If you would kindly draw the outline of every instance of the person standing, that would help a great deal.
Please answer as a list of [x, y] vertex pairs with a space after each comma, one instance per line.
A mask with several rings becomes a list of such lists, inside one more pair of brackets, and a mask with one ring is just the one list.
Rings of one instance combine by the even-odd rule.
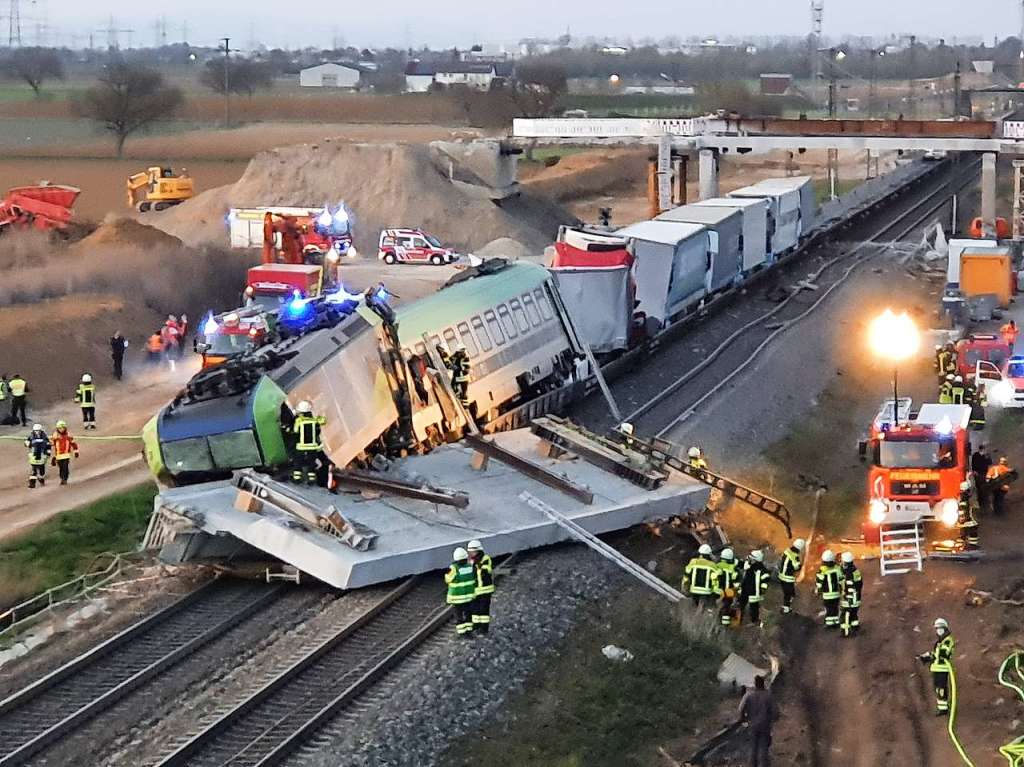
[[[0, 403], [4, 403], [7, 399], [9, 395], [9, 386], [6, 374], [0, 374]], [[4, 405], [0, 404], [0, 408], [4, 407]]]
[[163, 358], [165, 347], [162, 333], [158, 331], [150, 335], [146, 343], [147, 357], [147, 362], [151, 364], [159, 364]]
[[446, 602], [454, 608], [456, 619], [456, 633], [461, 638], [470, 638], [474, 628], [471, 605], [475, 597], [476, 577], [474, 566], [469, 562], [467, 550], [459, 546], [453, 552], [453, 562], [444, 576], [447, 587]]
[[862, 574], [856, 566], [852, 552], [846, 551], [841, 554], [842, 568], [842, 596], [840, 602], [841, 614], [840, 625], [843, 637], [849, 637], [859, 632], [859, 608], [861, 604], [863, 583]]
[[726, 547], [721, 551], [720, 560], [717, 564], [716, 581], [716, 592], [719, 598], [719, 613], [721, 625], [728, 627], [732, 625], [734, 608], [740, 588], [741, 577], [736, 564], [733, 548]]
[[784, 615], [792, 612], [792, 607], [795, 596], [795, 582], [802, 566], [802, 558], [805, 547], [805, 540], [798, 538], [792, 542], [791, 546], [783, 552], [778, 571], [778, 578], [780, 582], [783, 595], [783, 599], [781, 611]]
[[491, 621], [490, 612], [492, 596], [495, 590], [492, 559], [483, 549], [479, 540], [474, 539], [468, 543], [467, 549], [470, 561], [475, 569], [476, 585], [473, 601], [471, 605], [472, 619], [474, 632], [488, 633]]
[[70, 463], [73, 456], [76, 460], [79, 456], [79, 447], [73, 437], [68, 431], [66, 422], [59, 419], [56, 423], [56, 430], [51, 436], [52, 453], [51, 464], [58, 467], [61, 485], [67, 485], [70, 477]]
[[971, 481], [963, 481], [960, 486], [960, 493], [958, 503], [958, 528], [962, 547], [969, 552], [980, 549], [979, 525], [974, 505], [971, 501]]
[[954, 376], [951, 374], [946, 374], [940, 385], [939, 392], [939, 404], [953, 404], [953, 396]]
[[113, 375], [118, 380], [122, 380], [123, 376], [123, 363], [125, 354], [128, 346], [128, 342], [118, 329], [110, 339], [111, 355], [113, 366]]
[[986, 478], [989, 492], [991, 497], [993, 514], [1000, 516], [1005, 512], [1005, 497], [1009, 490], [1009, 482], [1016, 478], [1016, 472], [1010, 469], [1007, 458], [1002, 455], [997, 463], [989, 468]]
[[952, 393], [952, 404], [956, 404], [961, 405], [966, 404], [965, 400], [967, 395], [967, 390], [964, 384], [963, 377], [959, 375], [955, 375], [954, 380], [951, 395]]
[[86, 430], [92, 430], [96, 429], [95, 418], [96, 390], [90, 374], [82, 374], [81, 381], [76, 390], [74, 397], [74, 401], [80, 405], [82, 413], [83, 427]]
[[711, 559], [712, 550], [710, 545], [702, 544], [699, 548], [697, 555], [691, 558], [684, 569], [683, 586], [682, 590], [690, 595], [695, 606], [699, 608], [710, 603], [714, 591], [717, 569], [716, 565]]
[[917, 657], [924, 663], [929, 664], [929, 669], [932, 675], [936, 701], [936, 716], [947, 716], [950, 709], [950, 678], [953, 673], [952, 659], [955, 648], [955, 642], [946, 619], [939, 617], [934, 622], [937, 639], [932, 650]]
[[317, 481], [318, 462], [322, 454], [323, 447], [322, 436], [322, 428], [326, 423], [326, 418], [322, 416], [314, 416], [311, 403], [304, 400], [297, 405], [297, 413], [292, 426], [292, 432], [296, 438], [296, 459], [293, 465], [292, 480], [297, 483], [304, 481], [309, 485], [315, 485]]
[[464, 345], [459, 343], [450, 358], [451, 374], [451, 381], [454, 392], [464, 407], [468, 407], [468, 386], [470, 379], [470, 363], [468, 354]]
[[30, 468], [30, 473], [28, 479], [28, 488], [33, 489], [37, 484], [41, 486], [45, 485], [45, 475], [47, 459], [51, 451], [50, 440], [41, 424], [36, 423], [25, 441], [25, 445], [28, 449], [28, 457]]
[[748, 616], [751, 624], [759, 627], [763, 625], [760, 619], [760, 605], [763, 600], [768, 586], [769, 574], [763, 563], [764, 557], [762, 550], [752, 550], [744, 563], [740, 589], [740, 601], [739, 608], [742, 622], [744, 611]]
[[777, 717], [777, 711], [770, 691], [766, 689], [764, 676], [758, 674], [754, 679], [754, 689], [746, 692], [739, 705], [739, 722], [748, 724], [751, 736], [751, 754], [749, 763], [751, 767], [770, 767], [771, 732], [774, 721]]
[[983, 510], [987, 510], [989, 506], [990, 494], [987, 485], [988, 472], [992, 465], [992, 460], [984, 444], [980, 444], [971, 457], [971, 466], [979, 507]]
[[825, 550], [822, 555], [822, 563], [816, 576], [815, 593], [821, 596], [825, 612], [824, 623], [826, 628], [839, 628], [839, 604], [841, 595], [842, 579], [842, 573], [836, 563], [836, 558], [834, 552], [830, 550]]
[[28, 426], [26, 415], [27, 403], [27, 393], [29, 389], [27, 382], [16, 372], [9, 381], [8, 386], [11, 396], [11, 420], [23, 426]]
[[999, 329], [1003, 341], [1009, 346], [1011, 356], [1014, 352], [1015, 344], [1019, 334], [1019, 330], [1016, 325], [1015, 321], [1011, 319]]

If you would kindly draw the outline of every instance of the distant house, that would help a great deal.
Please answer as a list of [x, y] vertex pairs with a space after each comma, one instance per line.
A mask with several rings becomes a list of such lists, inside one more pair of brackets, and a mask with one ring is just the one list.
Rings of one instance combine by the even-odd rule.
[[780, 96], [787, 95], [792, 84], [792, 75], [787, 73], [763, 73], [759, 75], [760, 85], [760, 94], [765, 95]]
[[361, 70], [356, 66], [348, 64], [332, 63], [324, 63], [300, 70], [299, 86], [308, 87], [322, 87], [354, 89], [358, 87], [361, 76]]
[[431, 63], [415, 60], [408, 63], [405, 70], [406, 88], [407, 92], [425, 92], [435, 83], [442, 86], [462, 85], [479, 90], [488, 90], [496, 79], [511, 78], [513, 71], [513, 64], [507, 61], [491, 62], [476, 62], [458, 61], [436, 62]]

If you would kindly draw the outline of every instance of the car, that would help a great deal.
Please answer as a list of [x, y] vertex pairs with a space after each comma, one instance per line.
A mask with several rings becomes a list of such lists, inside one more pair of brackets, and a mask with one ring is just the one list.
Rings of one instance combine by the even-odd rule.
[[948, 153], [944, 150], [936, 149], [929, 149], [924, 152], [923, 159], [927, 161], [937, 161], [946, 159]]
[[977, 383], [985, 386], [988, 401], [992, 404], [1007, 408], [1024, 408], [1024, 355], [1015, 355], [1008, 358], [1002, 366], [983, 360], [978, 360], [976, 364], [975, 379]]
[[379, 237], [378, 258], [388, 264], [403, 263], [428, 263], [437, 266], [454, 263], [460, 257], [453, 249], [444, 247], [437, 238], [419, 229], [394, 228], [382, 230]]

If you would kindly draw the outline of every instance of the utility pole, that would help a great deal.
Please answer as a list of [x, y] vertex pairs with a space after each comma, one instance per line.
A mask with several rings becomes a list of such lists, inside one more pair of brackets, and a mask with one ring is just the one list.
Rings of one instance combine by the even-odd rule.
[[1019, 37], [1020, 44], [1018, 74], [1018, 88], [1020, 83], [1024, 83], [1024, 0], [1021, 0], [1021, 23]]
[[817, 91], [823, 75], [822, 71], [821, 48], [823, 14], [824, 0], [811, 0], [811, 20], [812, 24], [811, 57], [811, 73], [814, 92]]
[[909, 115], [910, 119], [916, 119], [915, 75], [916, 75], [915, 63], [916, 55], [916, 36], [911, 35], [909, 39], [908, 91], [907, 102]]
[[960, 62], [957, 58], [954, 75], [953, 101], [953, 116], [954, 120], [961, 116], [961, 77]]
[[224, 68], [223, 72], [224, 78], [224, 123], [226, 128], [230, 126], [230, 90], [229, 59], [231, 50], [229, 46], [230, 41], [230, 37], [220, 38], [223, 43], [224, 63]]
[[8, 47], [13, 48], [21, 45], [20, 5], [19, 0], [10, 0], [8, 19], [9, 23], [8, 36]]

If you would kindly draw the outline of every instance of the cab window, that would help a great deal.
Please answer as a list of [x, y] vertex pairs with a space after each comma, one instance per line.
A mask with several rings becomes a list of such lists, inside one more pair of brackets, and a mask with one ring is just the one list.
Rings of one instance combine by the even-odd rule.
[[539, 311], [530, 294], [524, 294], [523, 301], [527, 315], [534, 326], [539, 326], [542, 322]]
[[466, 322], [460, 322], [457, 327], [461, 340], [470, 358], [477, 356], [478, 351], [473, 334]]
[[504, 335], [497, 317], [493, 310], [489, 310], [485, 312], [485, 318], [488, 330], [496, 345], [502, 345], [505, 341]]
[[427, 243], [421, 238], [416, 237], [412, 241], [412, 247], [419, 248], [427, 248]]
[[509, 301], [509, 305], [511, 309], [512, 315], [520, 332], [525, 333], [529, 331], [530, 325], [527, 319], [526, 314], [519, 300], [514, 298]]
[[454, 330], [451, 328], [446, 328], [443, 332], [444, 338], [449, 350], [454, 351], [457, 345], [456, 335]]
[[498, 316], [500, 317], [502, 326], [506, 333], [509, 339], [515, 338], [518, 334], [510, 313], [508, 308], [504, 304], [498, 305]]
[[542, 315], [545, 320], [551, 319], [553, 315], [550, 305], [548, 303], [547, 298], [541, 289], [535, 289], [533, 292]]
[[489, 352], [493, 347], [482, 319], [477, 316], [472, 316], [471, 321], [472, 325], [478, 339], [483, 352]]

